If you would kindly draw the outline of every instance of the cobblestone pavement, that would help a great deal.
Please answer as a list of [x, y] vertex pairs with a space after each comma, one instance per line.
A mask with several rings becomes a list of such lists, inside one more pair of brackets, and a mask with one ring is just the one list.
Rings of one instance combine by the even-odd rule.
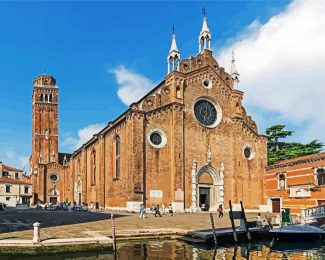
[[[35, 210], [26, 210], [22, 211], [17, 211], [5, 212], [0, 214], [0, 239], [4, 239], [8, 238], [15, 239], [31, 239], [33, 235], [33, 223], [37, 222], [41, 223], [41, 239], [60, 238], [66, 238], [87, 237], [101, 233], [110, 233], [111, 227], [110, 212], [102, 212], [98, 213], [92, 212], [70, 212]], [[165, 215], [162, 217], [155, 217], [151, 214], [147, 214], [147, 218], [143, 219], [139, 219], [137, 214], [131, 214], [123, 212], [113, 212], [115, 217], [115, 222], [117, 233], [121, 230], [148, 229], [152, 229], [175, 228], [189, 230], [198, 230], [211, 229], [210, 214], [206, 213], [177, 213], [173, 216]], [[222, 219], [218, 219], [216, 214], [214, 214], [216, 228], [227, 227], [231, 226], [227, 212]], [[257, 214], [247, 214], [252, 218]]]

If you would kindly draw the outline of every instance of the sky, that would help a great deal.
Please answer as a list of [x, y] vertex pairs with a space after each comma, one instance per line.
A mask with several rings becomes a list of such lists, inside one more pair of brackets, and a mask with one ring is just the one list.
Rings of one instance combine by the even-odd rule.
[[202, 7], [206, 8], [209, 29], [212, 33], [212, 48], [220, 66], [230, 71], [231, 51], [235, 51], [236, 64], [240, 77], [240, 89], [244, 91], [244, 103], [246, 110], [257, 123], [260, 134], [264, 133], [266, 128], [275, 124], [283, 124], [295, 132], [291, 140], [305, 142], [317, 139], [325, 143], [325, 89], [323, 76], [325, 69], [325, 0], [294, 0], [290, 1], [179, 1], [152, 2], [72, 1], [34, 1], [0, 2], [0, 85], [1, 89], [0, 110], [0, 160], [7, 164], [28, 169], [28, 161], [31, 151], [31, 98], [34, 78], [43, 73], [54, 76], [59, 87], [59, 152], [73, 152], [107, 124], [127, 109], [129, 104], [136, 101], [166, 77], [167, 70], [166, 57], [170, 47], [173, 24], [176, 29], [177, 44], [183, 59], [198, 54], [198, 37], [202, 24]]

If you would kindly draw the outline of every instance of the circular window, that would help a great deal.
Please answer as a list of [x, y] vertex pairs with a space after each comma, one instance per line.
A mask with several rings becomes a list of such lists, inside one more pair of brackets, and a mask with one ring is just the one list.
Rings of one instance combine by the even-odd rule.
[[251, 160], [255, 157], [255, 153], [250, 145], [246, 145], [244, 148], [243, 153], [244, 157], [249, 160]]
[[150, 137], [151, 142], [155, 145], [160, 145], [162, 141], [162, 138], [160, 134], [156, 132], [155, 132], [151, 134]]
[[220, 123], [221, 119], [221, 111], [220, 107], [216, 105], [209, 100], [204, 98], [200, 98], [194, 105], [194, 112], [195, 116], [199, 123], [205, 126], [210, 128], [215, 127]]
[[212, 88], [212, 81], [209, 79], [207, 78], [203, 80], [202, 83], [202, 84], [204, 87], [209, 89]]
[[151, 145], [156, 148], [160, 148], [164, 147], [167, 142], [167, 138], [165, 134], [162, 130], [158, 129], [152, 129], [148, 134], [148, 140]]
[[251, 150], [247, 147], [244, 149], [244, 155], [246, 158], [250, 158], [251, 154]]
[[51, 174], [50, 177], [49, 177], [52, 182], [57, 182], [59, 178], [57, 174]]

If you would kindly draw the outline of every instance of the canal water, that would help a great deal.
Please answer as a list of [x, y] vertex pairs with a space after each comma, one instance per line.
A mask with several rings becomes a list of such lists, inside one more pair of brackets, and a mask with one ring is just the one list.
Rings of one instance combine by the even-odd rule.
[[323, 259], [325, 260], [325, 242], [311, 243], [275, 243], [271, 249], [268, 242], [248, 245], [241, 245], [237, 247], [220, 247], [216, 250], [210, 247], [187, 244], [183, 242], [174, 240], [166, 240], [164, 241], [158, 240], [156, 241], [130, 242], [118, 245], [117, 258], [109, 251], [77, 253], [73, 254], [47, 255], [30, 256], [14, 255], [0, 255], [0, 259], [6, 260], [13, 259], [35, 260], [46, 259], [54, 260], [61, 259], [88, 260], [109, 260], [113, 259], [128, 260], [138, 260], [145, 259], [149, 260], [158, 259], [186, 259], [190, 260], [207, 259], [264, 259]]

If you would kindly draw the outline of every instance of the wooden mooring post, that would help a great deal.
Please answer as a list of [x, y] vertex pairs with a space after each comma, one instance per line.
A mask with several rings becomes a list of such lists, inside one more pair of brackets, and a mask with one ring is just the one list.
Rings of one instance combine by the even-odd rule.
[[245, 231], [247, 238], [250, 243], [251, 239], [251, 236], [248, 225], [246, 217], [245, 212], [242, 201], [240, 201], [241, 208], [242, 214], [242, 218], [244, 222], [245, 227]]
[[114, 259], [117, 259], [117, 252], [116, 243], [116, 239], [115, 224], [114, 215], [115, 214], [111, 213], [111, 225], [112, 233], [113, 245]]
[[212, 226], [214, 241], [215, 249], [217, 246], [217, 236], [214, 223], [213, 213], [210, 213], [211, 226]]
[[230, 199], [229, 201], [229, 217], [231, 221], [232, 229], [233, 230], [234, 242], [237, 244], [238, 241], [236, 229], [234, 222], [234, 218], [232, 208], [232, 204]]

